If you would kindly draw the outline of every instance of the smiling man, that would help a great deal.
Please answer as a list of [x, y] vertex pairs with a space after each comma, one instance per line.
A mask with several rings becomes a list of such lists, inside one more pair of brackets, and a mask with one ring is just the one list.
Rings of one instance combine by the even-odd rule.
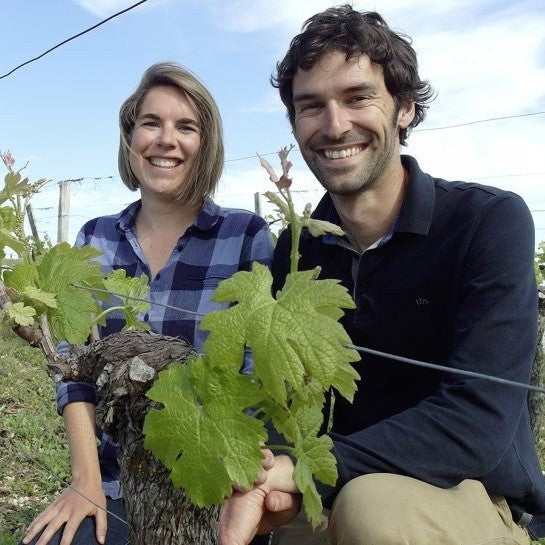
[[[421, 122], [434, 92], [418, 75], [416, 56], [408, 38], [393, 32], [377, 13], [362, 13], [344, 5], [313, 16], [294, 39], [273, 80], [287, 109], [294, 133], [307, 164], [326, 191], [313, 216], [340, 225], [346, 236], [326, 235], [316, 238], [305, 232], [300, 243], [300, 269], [321, 268], [321, 277], [339, 279], [353, 296], [357, 307], [341, 319], [353, 342], [380, 351], [520, 382], [528, 382], [536, 344], [537, 293], [533, 271], [534, 231], [529, 210], [518, 195], [482, 185], [445, 181], [422, 172], [414, 158], [399, 153], [411, 129]], [[292, 479], [293, 461], [285, 455], [278, 455], [265, 483], [247, 492], [237, 492], [224, 505], [220, 522], [221, 545], [244, 545], [257, 533], [273, 532], [273, 543], [289, 544], [318, 543], [382, 545], [429, 545], [528, 544], [531, 536], [545, 536], [545, 486], [537, 458], [527, 412], [526, 391], [480, 378], [413, 367], [385, 357], [365, 356], [358, 369], [362, 377], [352, 405], [337, 397], [330, 432], [340, 475], [335, 487], [318, 486], [328, 513], [328, 527], [314, 534], [296, 516], [301, 497]], [[280, 288], [289, 268], [290, 232], [283, 233], [276, 247], [274, 262], [275, 290]]]

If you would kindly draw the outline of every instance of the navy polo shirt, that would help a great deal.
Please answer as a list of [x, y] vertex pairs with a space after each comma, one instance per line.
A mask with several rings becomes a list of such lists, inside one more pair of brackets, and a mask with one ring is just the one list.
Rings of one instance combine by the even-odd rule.
[[[314, 238], [305, 230], [300, 241], [300, 270], [321, 266], [321, 278], [337, 278], [353, 295], [357, 308], [348, 312], [341, 320], [354, 344], [406, 357], [487, 374], [521, 382], [528, 382], [536, 345], [537, 293], [533, 269], [534, 251], [534, 230], [531, 215], [523, 200], [515, 194], [483, 185], [445, 181], [422, 172], [413, 157], [402, 156], [403, 167], [410, 173], [404, 200], [389, 239], [360, 255], [346, 246], [346, 241], [333, 235]], [[383, 472], [407, 475], [441, 487], [450, 487], [467, 478], [480, 480], [490, 493], [505, 496], [517, 522], [524, 512], [534, 516], [528, 528], [536, 535], [545, 535], [545, 486], [538, 462], [527, 412], [526, 391], [480, 379], [420, 368], [381, 357], [362, 355], [362, 362], [354, 364], [362, 377], [352, 405], [338, 395], [335, 401], [332, 433], [339, 472], [337, 488], [320, 488], [325, 505], [330, 505], [340, 487], [352, 478], [365, 474]], [[280, 287], [289, 268], [290, 235], [285, 231], [276, 246], [273, 267], [276, 290]], [[340, 220], [330, 197], [326, 194], [312, 216], [339, 224]]]

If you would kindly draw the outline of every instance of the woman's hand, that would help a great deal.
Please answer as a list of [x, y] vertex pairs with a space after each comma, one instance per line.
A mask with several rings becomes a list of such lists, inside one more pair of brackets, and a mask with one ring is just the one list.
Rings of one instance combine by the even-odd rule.
[[23, 543], [28, 543], [43, 530], [41, 536], [35, 545], [46, 545], [57, 531], [65, 524], [60, 545], [70, 545], [78, 528], [85, 517], [91, 516], [95, 518], [96, 539], [100, 543], [104, 543], [107, 529], [106, 499], [101, 487], [100, 483], [90, 486], [88, 485], [73, 483], [72, 487], [66, 489], [40, 514], [32, 521], [23, 539]]

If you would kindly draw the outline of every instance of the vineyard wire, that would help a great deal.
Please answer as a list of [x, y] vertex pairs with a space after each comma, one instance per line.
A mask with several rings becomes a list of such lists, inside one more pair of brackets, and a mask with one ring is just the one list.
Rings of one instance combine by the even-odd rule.
[[[462, 375], [475, 378], [482, 378], [494, 382], [537, 392], [545, 394], [545, 388], [533, 385], [492, 376], [484, 373], [480, 373], [433, 363], [426, 362], [375, 350], [366, 347], [348, 344], [345, 347], [364, 353], [376, 355], [416, 366]], [[163, 307], [183, 313], [188, 313], [204, 318], [205, 314], [192, 311], [179, 307], [162, 303], [150, 301], [150, 300], [122, 294], [106, 290], [74, 284], [72, 285], [77, 288], [93, 292], [108, 293], [120, 299], [128, 299]]]

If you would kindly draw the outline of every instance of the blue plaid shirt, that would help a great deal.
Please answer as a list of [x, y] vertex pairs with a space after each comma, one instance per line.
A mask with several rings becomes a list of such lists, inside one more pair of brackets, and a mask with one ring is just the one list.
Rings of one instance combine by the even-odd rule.
[[[149, 291], [150, 309], [140, 314], [139, 319], [149, 324], [151, 330], [159, 334], [185, 338], [199, 352], [208, 333], [198, 328], [203, 315], [217, 309], [226, 308], [226, 304], [213, 303], [210, 298], [219, 282], [240, 270], [250, 270], [253, 260], [270, 266], [272, 254], [272, 241], [266, 222], [259, 216], [247, 211], [221, 208], [208, 198], [195, 222], [179, 240], [166, 265], [150, 282]], [[96, 218], [86, 223], [79, 232], [76, 241], [76, 246], [90, 245], [101, 251], [102, 255], [97, 258], [106, 274], [113, 269], [125, 269], [127, 276], [150, 275], [149, 267], [136, 236], [135, 219], [142, 203], [137, 201], [118, 214]], [[115, 443], [99, 429], [97, 433], [100, 439], [99, 454], [104, 489], [107, 495], [115, 499], [122, 497], [118, 480], [119, 468], [117, 464]], [[66, 404], [79, 401], [97, 403], [99, 398], [95, 385], [81, 382], [60, 382], [57, 388], [57, 406], [60, 414]], [[107, 325], [100, 330], [103, 336], [121, 331], [125, 323], [121, 312], [113, 312], [107, 315]], [[191, 314], [152, 304], [155, 302], [189, 310], [200, 315]]]

